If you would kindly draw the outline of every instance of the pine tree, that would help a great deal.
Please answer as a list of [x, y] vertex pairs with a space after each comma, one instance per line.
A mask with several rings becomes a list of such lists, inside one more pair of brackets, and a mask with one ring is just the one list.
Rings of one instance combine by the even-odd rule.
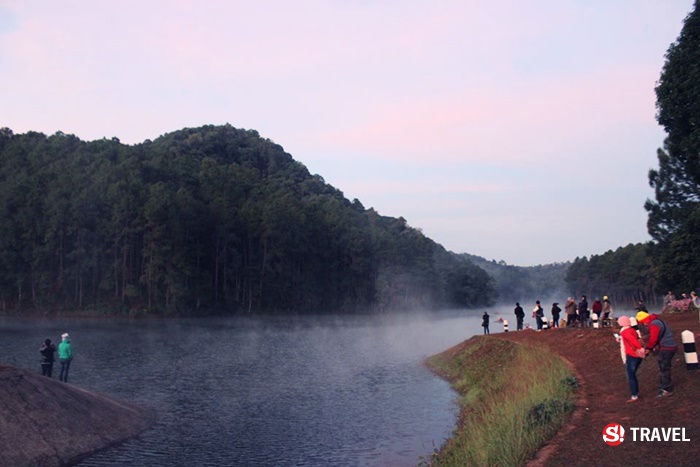
[[659, 168], [649, 171], [649, 183], [655, 190], [655, 201], [647, 200], [645, 207], [649, 213], [648, 222], [648, 231], [655, 240], [662, 242], [668, 240], [670, 235], [677, 231], [684, 221], [700, 204], [700, 11], [699, 6], [700, 0], [696, 0], [693, 11], [686, 17], [682, 30], [677, 40], [669, 48], [666, 55], [666, 61], [656, 88], [657, 104], [657, 120], [664, 128], [667, 134], [663, 149], [658, 150]]
[[678, 39], [668, 48], [665, 64], [656, 88], [657, 104], [657, 120], [667, 132], [664, 148], [658, 150], [659, 169], [649, 171], [649, 183], [655, 190], [655, 201], [647, 200], [645, 207], [649, 213], [647, 226], [650, 234], [659, 244], [654, 248], [656, 265], [660, 284], [665, 288], [683, 287], [690, 290], [700, 284], [700, 264], [695, 253], [700, 242], [700, 232], [697, 228], [700, 217], [700, 8], [700, 0], [696, 0], [693, 11], [687, 16]]

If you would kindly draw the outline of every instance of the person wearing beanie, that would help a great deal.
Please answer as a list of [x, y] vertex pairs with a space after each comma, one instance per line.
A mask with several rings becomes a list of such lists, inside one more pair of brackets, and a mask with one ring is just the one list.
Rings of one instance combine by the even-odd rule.
[[657, 345], [658, 347], [658, 363], [660, 374], [660, 387], [658, 395], [660, 397], [669, 396], [673, 394], [673, 387], [671, 371], [672, 365], [672, 360], [678, 349], [678, 345], [668, 325], [655, 314], [650, 314], [645, 311], [639, 311], [636, 316], [637, 322], [647, 327], [649, 332], [649, 336], [646, 345], [646, 354], [652, 352], [657, 353]]
[[630, 399], [626, 402], [634, 402], [638, 400], [639, 392], [639, 386], [636, 372], [643, 361], [645, 356], [645, 350], [636, 332], [631, 326], [630, 318], [626, 316], [622, 316], [618, 318], [618, 325], [622, 328], [618, 339], [620, 343], [622, 359], [626, 367], [626, 373], [630, 389]]
[[63, 382], [67, 382], [70, 365], [73, 357], [72, 346], [71, 348], [70, 337], [68, 333], [64, 333], [61, 337], [62, 337], [62, 341], [58, 347], [58, 355], [61, 366], [59, 377], [59, 380]]

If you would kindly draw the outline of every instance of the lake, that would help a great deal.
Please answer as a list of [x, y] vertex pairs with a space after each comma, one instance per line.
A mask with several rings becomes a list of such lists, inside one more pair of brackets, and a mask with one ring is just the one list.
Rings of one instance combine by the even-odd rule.
[[[154, 427], [137, 437], [82, 461], [81, 466], [117, 466], [129, 464], [141, 466], [289, 466], [413, 466], [426, 458], [449, 437], [456, 424], [456, 397], [447, 384], [427, 370], [422, 360], [480, 332], [482, 310], [382, 316], [270, 316], [159, 320], [59, 319], [26, 320], [0, 317], [0, 338], [5, 352], [0, 363], [40, 372], [38, 347], [47, 336], [57, 344], [63, 331], [70, 332], [75, 356], [71, 368], [69, 383], [153, 408], [158, 416]], [[491, 332], [500, 332], [503, 326], [495, 322], [498, 310], [489, 310], [492, 316]]]

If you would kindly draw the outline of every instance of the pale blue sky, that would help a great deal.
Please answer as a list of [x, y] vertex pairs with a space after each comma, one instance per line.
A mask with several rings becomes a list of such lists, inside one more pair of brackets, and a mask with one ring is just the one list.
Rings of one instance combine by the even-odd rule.
[[665, 136], [655, 121], [655, 88], [668, 46], [679, 36], [683, 20], [693, 7], [693, 0], [531, 0], [342, 1], [338, 0], [178, 1], [0, 0], [0, 124], [20, 133], [31, 131], [72, 133], [85, 140], [116, 137], [129, 145], [186, 127], [229, 123], [236, 127], [258, 130], [332, 185], [386, 216], [401, 217], [447, 248], [523, 266], [569, 260], [648, 240], [644, 200], [654, 195], [647, 183], [647, 171], [656, 165], [656, 151]]

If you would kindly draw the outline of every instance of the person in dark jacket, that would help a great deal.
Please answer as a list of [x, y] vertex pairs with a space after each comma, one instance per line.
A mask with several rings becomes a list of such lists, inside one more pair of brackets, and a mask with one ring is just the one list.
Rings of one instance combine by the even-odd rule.
[[579, 320], [581, 324], [581, 327], [588, 327], [589, 323], [589, 314], [590, 312], [588, 308], [588, 304], [586, 296], [582, 295], [581, 299], [578, 304], [578, 310]]
[[535, 308], [533, 310], [533, 317], [535, 317], [537, 325], [537, 331], [542, 330], [543, 326], [543, 322], [542, 318], [544, 315], [544, 311], [540, 304], [540, 303], [539, 299], [538, 301], [537, 299]]
[[56, 346], [50, 341], [52, 340], [47, 338], [41, 346], [39, 350], [41, 355], [41, 361], [42, 375], [51, 378], [52, 376], [52, 371], [55, 358]]
[[516, 302], [516, 306], [514, 310], [514, 313], [516, 317], [517, 325], [517, 330], [523, 330], [523, 323], [525, 314], [523, 309], [518, 302]]
[[490, 315], [486, 312], [485, 311], [482, 317], [482, 326], [484, 329], [484, 333], [485, 335], [490, 334], [489, 327]]
[[671, 374], [672, 360], [678, 349], [678, 345], [670, 329], [665, 322], [660, 319], [657, 314], [650, 314], [644, 311], [639, 311], [636, 316], [637, 322], [642, 324], [648, 327], [649, 335], [645, 346], [647, 355], [651, 352], [657, 352], [656, 348], [658, 344], [658, 363], [660, 374], [660, 389], [658, 395], [660, 397], [669, 396], [673, 394], [673, 386]]
[[562, 311], [558, 304], [556, 302], [552, 304], [551, 314], [552, 312], [552, 326], [550, 327], [559, 327], [559, 320], [561, 311]]
[[636, 308], [635, 306], [635, 311], [640, 312], [640, 311], [643, 312], [648, 313], [648, 310], [642, 299], [639, 299]]

